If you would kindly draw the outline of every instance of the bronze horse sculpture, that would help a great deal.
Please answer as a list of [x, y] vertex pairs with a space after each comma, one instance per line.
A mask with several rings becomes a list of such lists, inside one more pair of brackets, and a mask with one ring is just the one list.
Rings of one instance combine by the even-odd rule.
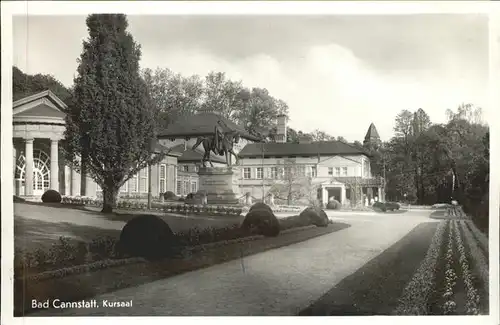
[[226, 132], [223, 131], [222, 127], [228, 129], [226, 125], [220, 121], [218, 121], [219, 126], [215, 126], [214, 130], [214, 134], [209, 136], [202, 136], [198, 137], [196, 142], [191, 149], [195, 150], [201, 143], [204, 149], [204, 154], [201, 161], [203, 167], [205, 167], [207, 160], [213, 168], [213, 164], [210, 157], [210, 153], [212, 152], [217, 155], [226, 157], [227, 166], [231, 166], [231, 155], [235, 156], [236, 160], [236, 163], [238, 163], [238, 157], [233, 148], [234, 144], [239, 142], [240, 136], [237, 131], [230, 130]]

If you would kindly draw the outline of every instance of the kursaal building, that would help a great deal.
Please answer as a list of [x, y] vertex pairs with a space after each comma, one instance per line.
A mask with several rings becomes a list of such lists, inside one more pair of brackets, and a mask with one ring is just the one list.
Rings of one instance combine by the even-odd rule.
[[[221, 121], [240, 134], [240, 141], [233, 146], [239, 157], [239, 163], [231, 168], [238, 174], [240, 196], [248, 193], [257, 198], [263, 198], [279, 183], [285, 182], [292, 168], [297, 179], [302, 178], [309, 180], [316, 190], [315, 197], [325, 205], [329, 199], [334, 198], [344, 204], [348, 203], [353, 197], [354, 186], [363, 193], [363, 199], [369, 201], [375, 199], [384, 200], [383, 179], [371, 176], [369, 155], [360, 149], [339, 141], [312, 142], [302, 138], [298, 143], [287, 143], [287, 119], [284, 115], [277, 118], [277, 129], [278, 133], [274, 142], [262, 142], [259, 137], [249, 133], [243, 128], [213, 112], [204, 111], [194, 116], [185, 117], [160, 132], [155, 151], [168, 151], [168, 155], [157, 165], [152, 166], [151, 184], [153, 198], [167, 191], [171, 191], [180, 196], [199, 191], [199, 180], [198, 173], [204, 152], [202, 146], [192, 149], [198, 137], [212, 135], [216, 122]], [[74, 196], [84, 195], [94, 197], [102, 194], [100, 187], [89, 177], [84, 178], [66, 162], [60, 148], [60, 141], [64, 138], [66, 104], [48, 90], [13, 102], [13, 129], [14, 191], [15, 195], [32, 200], [39, 200], [42, 194], [49, 189], [55, 189], [63, 195]], [[140, 197], [147, 196], [149, 176], [147, 167], [125, 183], [120, 190], [119, 196]], [[381, 142], [374, 124], [371, 124], [364, 141]], [[211, 159], [215, 167], [226, 167], [226, 158], [211, 153]]]

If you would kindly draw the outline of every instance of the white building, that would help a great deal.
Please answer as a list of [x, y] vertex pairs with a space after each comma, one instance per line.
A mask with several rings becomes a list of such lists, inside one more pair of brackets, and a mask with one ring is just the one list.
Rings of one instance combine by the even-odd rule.
[[[370, 157], [363, 151], [351, 145], [338, 141], [332, 141], [316, 142], [304, 141], [297, 143], [286, 143], [286, 118], [278, 118], [278, 142], [268, 143], [258, 143], [248, 144], [240, 151], [241, 163], [241, 171], [240, 188], [243, 193], [250, 192], [253, 197], [260, 198], [265, 197], [275, 184], [300, 184], [305, 178], [317, 191], [315, 197], [324, 204], [332, 197], [344, 204], [353, 197], [353, 187], [361, 188], [368, 201], [375, 197], [383, 199], [382, 182], [381, 178], [373, 178], [370, 169]], [[291, 169], [294, 175], [290, 176]]]

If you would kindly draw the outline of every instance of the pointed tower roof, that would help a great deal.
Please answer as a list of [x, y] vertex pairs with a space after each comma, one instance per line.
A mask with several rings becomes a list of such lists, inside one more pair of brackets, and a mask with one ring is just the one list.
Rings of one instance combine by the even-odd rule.
[[375, 140], [380, 140], [380, 137], [378, 132], [374, 124], [375, 123], [371, 123], [368, 130], [364, 140], [367, 142]]

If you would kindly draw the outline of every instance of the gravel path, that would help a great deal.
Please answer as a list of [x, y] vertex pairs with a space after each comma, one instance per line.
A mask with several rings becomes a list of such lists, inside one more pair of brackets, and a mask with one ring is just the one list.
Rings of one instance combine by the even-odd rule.
[[[188, 315], [193, 316], [218, 316], [295, 315], [322, 296], [342, 280], [360, 268], [404, 236], [420, 223], [430, 221], [427, 214], [420, 212], [414, 212], [401, 215], [383, 215], [369, 218], [361, 213], [346, 216], [352, 226], [341, 231], [282, 248], [269, 251], [244, 258], [136, 287], [119, 290], [112, 293], [94, 297], [102, 307], [103, 301], [133, 301], [133, 307], [125, 308], [65, 309], [61, 315], [144, 316]], [[43, 311], [32, 315], [44, 316]]]

